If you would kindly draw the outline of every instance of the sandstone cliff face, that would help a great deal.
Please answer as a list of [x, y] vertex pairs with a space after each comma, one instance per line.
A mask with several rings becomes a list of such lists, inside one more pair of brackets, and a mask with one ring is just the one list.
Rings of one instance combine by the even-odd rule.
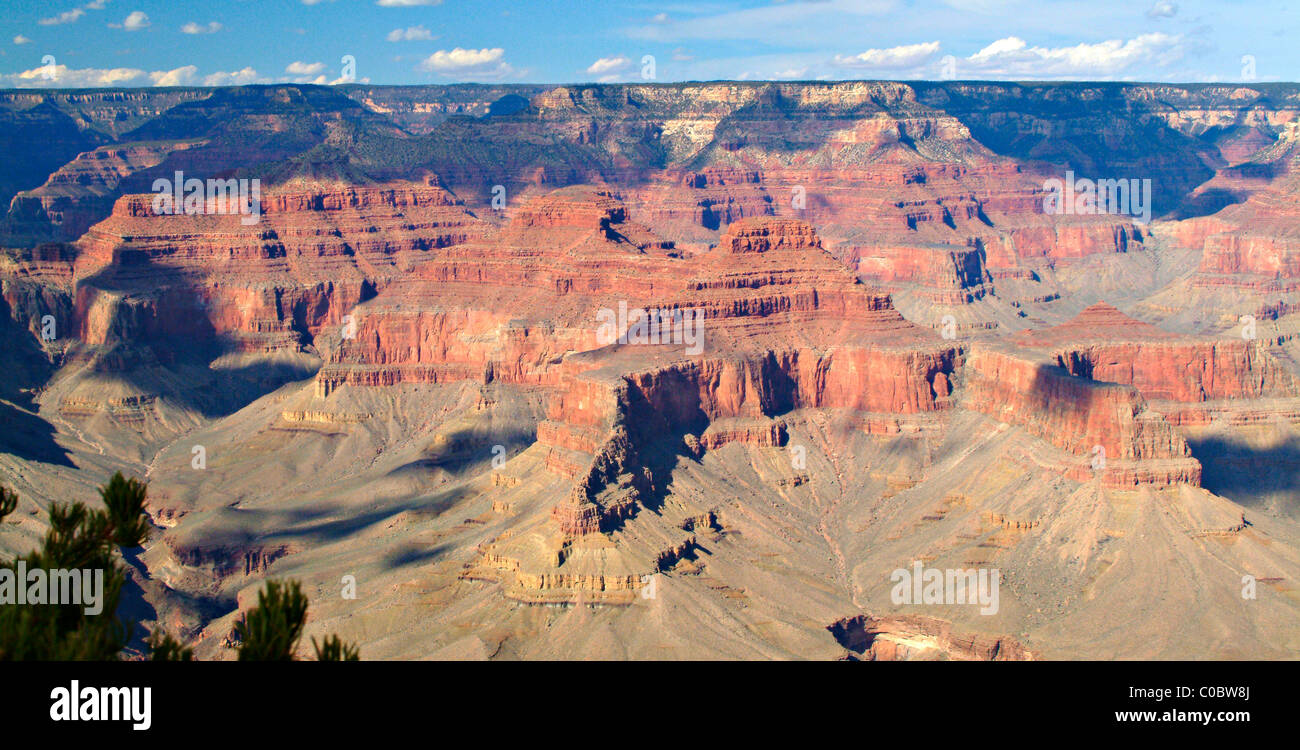
[[45, 245], [35, 249], [29, 258], [0, 258], [0, 317], [0, 334], [3, 338], [11, 377], [0, 388], [11, 399], [18, 396], [17, 387], [36, 387], [39, 378], [48, 374], [52, 362], [62, 358], [62, 352], [75, 343], [75, 316], [70, 291], [72, 276], [72, 249], [59, 245]]
[[1300, 393], [1300, 383], [1254, 340], [1179, 336], [1131, 318], [1103, 302], [1085, 309], [1074, 319], [1054, 328], [1024, 332], [1016, 338], [1020, 346], [1051, 350], [1056, 363], [1072, 375], [1093, 380], [1135, 386], [1146, 399], [1195, 403], [1214, 400], [1292, 397]]
[[1300, 391], [1294, 378], [1271, 361], [1254, 341], [1220, 341], [1100, 344], [1058, 353], [1058, 363], [1072, 374], [1096, 380], [1134, 385], [1147, 399], [1187, 402], [1293, 396]]
[[701, 417], [709, 421], [737, 417], [771, 417], [798, 408], [846, 409], [870, 413], [909, 414], [946, 409], [948, 392], [946, 382], [960, 360], [955, 350], [900, 352], [862, 349], [850, 351], [848, 364], [834, 361], [835, 355], [819, 355], [815, 351], [772, 353], [757, 359], [727, 360], [706, 360], [699, 363], [687, 363], [627, 376], [642, 398], [674, 428], [698, 424]]
[[1089, 468], [1109, 485], [1200, 483], [1200, 466], [1185, 441], [1161, 415], [1151, 412], [1135, 387], [1078, 378], [1058, 366], [979, 346], [970, 353], [967, 363], [963, 406], [1021, 426], [1059, 448], [1082, 459], [1074, 476], [1087, 477]]
[[[1018, 227], [1009, 231], [1003, 247], [1016, 259], [1046, 258], [1065, 261], [1074, 260], [1094, 254], [1126, 252], [1139, 246], [1142, 241], [1142, 232], [1130, 223], [1119, 221], [1109, 217], [1070, 222], [1060, 222], [1047, 226]], [[993, 253], [992, 258], [1009, 264], [1005, 255]], [[995, 269], [1000, 264], [994, 262]]]
[[1235, 232], [1215, 234], [1206, 237], [1204, 246], [1205, 258], [1200, 269], [1205, 274], [1248, 275], [1256, 277], [1265, 282], [1278, 278], [1290, 280], [1300, 276], [1300, 237], [1292, 237]]
[[854, 246], [843, 253], [841, 258], [865, 279], [888, 285], [900, 282], [924, 286], [929, 299], [938, 304], [964, 304], [981, 298], [992, 291], [992, 278], [986, 267], [986, 255], [982, 247], [956, 247], [934, 248], [899, 246], [869, 246]]
[[344, 314], [407, 264], [403, 256], [463, 240], [483, 225], [436, 185], [406, 184], [399, 186], [279, 189], [262, 196], [260, 222], [244, 225], [241, 214], [154, 215], [152, 194], [119, 198], [111, 217], [93, 227], [80, 242], [76, 268], [79, 329], [87, 343], [103, 343], [115, 310], [140, 309], [138, 334], [226, 339], [242, 349], [263, 350], [306, 343], [325, 326], [342, 326]]

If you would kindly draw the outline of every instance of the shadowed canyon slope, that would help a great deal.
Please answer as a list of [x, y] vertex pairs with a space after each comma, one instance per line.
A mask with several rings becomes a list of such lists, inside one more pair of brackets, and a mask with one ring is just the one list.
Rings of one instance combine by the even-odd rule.
[[[817, 658], [821, 659], [1294, 658], [1300, 655], [1300, 181], [1300, 86], [846, 82], [575, 86], [321, 87], [312, 86], [0, 93], [0, 137], [34, 157], [0, 167], [3, 371], [0, 479], [23, 499], [0, 538], [8, 554], [35, 544], [49, 502], [87, 496], [116, 469], [148, 479], [154, 536], [132, 563], [133, 617], [180, 632], [204, 658], [229, 658], [234, 616], [267, 578], [298, 578], [313, 601], [308, 633], [337, 632], [371, 658]], [[998, 607], [895, 601], [893, 572], [913, 566], [999, 571]], [[1147, 212], [1046, 211], [1050, 183], [1067, 175], [1096, 180], [1150, 180]], [[208, 195], [191, 212], [159, 210], [158, 182], [258, 180], [255, 215], [219, 212]]]

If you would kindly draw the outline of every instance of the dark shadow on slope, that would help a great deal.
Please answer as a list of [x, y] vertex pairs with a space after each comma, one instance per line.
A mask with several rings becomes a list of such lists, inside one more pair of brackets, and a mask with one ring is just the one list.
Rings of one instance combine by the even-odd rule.
[[[9, 453], [25, 460], [36, 461], [75, 468], [68, 454], [55, 440], [56, 429], [37, 415], [39, 407], [33, 395], [33, 390], [44, 386], [53, 374], [54, 367], [30, 330], [13, 317], [14, 313], [5, 299], [0, 296], [0, 453]], [[48, 310], [38, 305], [32, 314], [39, 319]]]
[[[531, 446], [537, 440], [535, 427], [531, 429], [513, 428], [505, 430], [477, 429], [469, 428], [458, 430], [445, 436], [442, 443], [426, 448], [421, 458], [398, 467], [387, 473], [391, 477], [408, 473], [441, 470], [454, 475], [459, 474], [474, 466], [491, 461], [500, 456], [507, 460]], [[497, 450], [498, 445], [504, 450]]]
[[307, 515], [328, 518], [298, 525], [295, 521], [304, 516], [296, 509], [286, 512], [236, 508], [225, 508], [214, 511], [194, 525], [171, 531], [166, 542], [179, 558], [193, 565], [241, 558], [246, 552], [273, 549], [283, 550], [275, 559], [298, 554], [315, 545], [332, 543], [345, 540], [404, 513], [420, 516], [436, 517], [445, 513], [468, 494], [463, 487], [455, 487], [438, 493], [399, 500], [363, 510], [336, 505], [314, 509]]
[[147, 570], [138, 557], [143, 548], [122, 549], [123, 560], [134, 573], [128, 573], [126, 583], [122, 589], [117, 612], [119, 617], [132, 623], [132, 631], [130, 640], [127, 645], [128, 650], [148, 653], [148, 648], [145, 641], [149, 634], [140, 623], [147, 620], [158, 620], [158, 614], [154, 606], [146, 600], [140, 582], [149, 578]]
[[[672, 370], [662, 371], [658, 376], [666, 381], [658, 384], [656, 391], [661, 397], [660, 403], [651, 404], [639, 387], [629, 387], [627, 393], [628, 404], [624, 421], [630, 445], [626, 455], [621, 457], [623, 472], [613, 461], [604, 467], [600, 482], [601, 487], [617, 486], [621, 481], [630, 481], [636, 492], [639, 506], [656, 513], [660, 512], [675, 468], [684, 457], [686, 435], [702, 433], [710, 423], [699, 402], [699, 390], [688, 375]], [[608, 518], [602, 531], [616, 531], [626, 519]], [[630, 518], [640, 511], [634, 504]]]
[[[667, 369], [656, 375], [660, 379], [655, 388], [656, 403], [651, 403], [640, 388], [628, 387], [628, 402], [625, 421], [632, 449], [624, 460], [625, 468], [648, 471], [648, 478], [632, 476], [641, 507], [659, 513], [669, 489], [673, 473], [682, 460], [688, 458], [687, 436], [699, 436], [712, 423], [699, 400], [700, 388], [693, 375]], [[763, 417], [774, 418], [798, 408], [796, 383], [782, 367], [775, 354], [769, 352], [758, 365], [765, 388], [754, 395], [762, 399], [761, 409]], [[621, 477], [610, 466], [600, 478], [605, 487], [617, 484]], [[603, 531], [615, 530], [622, 525], [623, 519], [612, 519]]]
[[391, 552], [386, 555], [382, 563], [387, 571], [399, 568], [428, 562], [438, 559], [450, 548], [446, 545], [438, 545], [430, 548], [409, 544], [400, 549]]
[[[204, 306], [204, 298], [190, 278], [175, 268], [152, 263], [142, 252], [122, 252], [116, 262], [81, 281], [80, 286], [124, 296], [117, 306], [105, 335], [105, 344], [92, 360], [92, 369], [99, 374], [115, 376], [142, 392], [161, 395], [208, 418], [225, 417], [290, 382], [301, 381], [314, 375], [319, 365], [264, 358], [234, 367], [212, 368], [212, 363], [231, 349], [235, 342], [216, 333]], [[290, 320], [288, 332], [302, 340], [303, 335]]]
[[[76, 468], [69, 455], [54, 439], [56, 431], [52, 425], [33, 414], [0, 401], [0, 453], [8, 453], [25, 460]], [[35, 404], [23, 404], [23, 409], [34, 409]]]
[[529, 99], [514, 93], [504, 95], [491, 103], [486, 117], [497, 117], [515, 115], [528, 109], [530, 105]]
[[1170, 108], [1164, 101], [1142, 96], [1141, 84], [1075, 82], [976, 84], [944, 81], [912, 83], [919, 101], [939, 108], [966, 124], [974, 139], [997, 154], [1044, 166], [1051, 172], [1075, 171], [1077, 178], [1104, 179], [1152, 179], [1152, 216], [1161, 216], [1179, 207], [1195, 188], [1215, 175], [1206, 162], [1218, 157], [1216, 146], [1169, 127], [1160, 115]]
[[[1300, 493], [1300, 438], [1294, 437], [1272, 448], [1258, 449], [1223, 436], [1213, 435], [1187, 441], [1194, 456], [1202, 463], [1202, 486], [1214, 493], [1230, 499], [1248, 508], [1260, 508], [1265, 501], [1263, 495], [1276, 493]], [[1300, 505], [1293, 500], [1283, 512], [1293, 517], [1300, 511]]]
[[[191, 641], [207, 623], [224, 615], [237, 607], [237, 598], [233, 593], [226, 596], [201, 596], [172, 588], [150, 575], [140, 556], [144, 548], [123, 550], [123, 560], [134, 572], [123, 589], [118, 611], [120, 617], [135, 624], [127, 650], [147, 654], [151, 651], [145, 641], [151, 633], [140, 623], [153, 620], [155, 629], [164, 630], [183, 641]], [[189, 628], [180, 630], [169, 627], [165, 622], [175, 619], [190, 623]], [[145, 598], [151, 594], [162, 599], [163, 612]], [[158, 535], [161, 530], [155, 529], [154, 534]]]
[[408, 512], [421, 515], [437, 516], [444, 513], [466, 496], [467, 492], [463, 487], [455, 487], [432, 496], [426, 496], [399, 502], [359, 514], [271, 533], [258, 540], [268, 542], [283, 542], [295, 540], [323, 543], [344, 539], [401, 513]]
[[1169, 218], [1180, 220], [1211, 215], [1229, 206], [1243, 202], [1248, 196], [1242, 193], [1219, 188], [1215, 188], [1203, 192], [1197, 195], [1189, 197], [1172, 212]]
[[[0, 108], [0, 152], [10, 156], [0, 162], [0, 205], [7, 207], [17, 191], [37, 188], [45, 182], [49, 175], [75, 158], [79, 153], [91, 150], [108, 142], [108, 138], [96, 131], [79, 127], [75, 119], [64, 112], [46, 95], [32, 93], [43, 100], [35, 106], [25, 109]], [[7, 238], [0, 238], [7, 245]]]

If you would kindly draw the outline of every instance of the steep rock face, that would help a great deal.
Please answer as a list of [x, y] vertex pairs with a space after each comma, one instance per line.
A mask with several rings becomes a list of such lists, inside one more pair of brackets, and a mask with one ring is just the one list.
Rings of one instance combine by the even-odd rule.
[[[1300, 237], [1237, 231], [1213, 234], [1205, 238], [1205, 257], [1200, 270], [1206, 274], [1232, 275], [1254, 277], [1253, 284], [1267, 283], [1276, 279], [1291, 281], [1300, 276]], [[1206, 279], [1204, 283], [1213, 284], [1212, 280]]]
[[482, 117], [492, 115], [505, 116], [528, 106], [528, 100], [545, 89], [541, 86], [524, 86], [456, 85], [441, 87], [415, 86], [387, 86], [371, 87], [359, 85], [348, 89], [346, 93], [369, 110], [385, 115], [411, 133], [426, 134], [452, 116]]
[[777, 250], [799, 250], [807, 248], [821, 248], [821, 243], [811, 225], [801, 221], [789, 220], [760, 220], [752, 219], [729, 227], [727, 233], [721, 238], [718, 247], [721, 252], [736, 254], [743, 253], [761, 253]]
[[1130, 318], [1112, 306], [1100, 302], [1084, 310], [1074, 319], [1054, 328], [1024, 332], [1016, 337], [1020, 346], [1051, 350], [1058, 365], [1077, 377], [1135, 386], [1146, 399], [1196, 403], [1213, 400], [1294, 397], [1300, 394], [1300, 383], [1254, 341], [1241, 339], [1212, 339], [1177, 335]]
[[607, 229], [612, 225], [624, 222], [628, 216], [622, 203], [601, 191], [588, 191], [562, 190], [545, 194], [517, 208], [511, 217], [510, 227], [518, 232], [533, 229], [573, 229], [591, 231]]
[[[825, 252], [808, 224], [791, 220], [738, 222], [715, 251], [687, 259], [671, 258], [658, 242], [635, 243], [628, 237], [644, 235], [597, 193], [584, 197], [571, 193], [565, 200], [590, 205], [561, 208], [552, 196], [520, 212], [490, 246], [470, 243], [431, 253], [407, 279], [357, 311], [358, 335], [329, 357], [330, 363], [397, 369], [406, 365], [444, 366], [452, 362], [490, 362], [490, 377], [523, 382], [554, 382], [554, 377], [541, 375], [559, 354], [599, 348], [600, 311], [624, 312], [622, 326], [629, 324], [627, 310], [678, 310], [699, 328], [700, 351], [711, 352], [812, 342], [820, 333], [901, 346], [929, 336], [905, 321], [889, 303], [889, 296], [867, 289]], [[470, 309], [459, 312], [408, 312], [397, 309], [402, 299], [439, 298], [441, 307], [460, 305]], [[664, 327], [660, 336], [679, 346], [688, 344], [679, 325], [676, 334]], [[918, 386], [906, 399], [916, 410], [930, 395]], [[838, 367], [853, 367], [853, 353], [844, 354]]]
[[1279, 367], [1252, 341], [1227, 340], [1215, 342], [1181, 342], [1098, 344], [1058, 353], [1058, 363], [1072, 374], [1096, 380], [1134, 385], [1148, 399], [1187, 402], [1278, 397], [1294, 397], [1300, 390], [1294, 378]]
[[800, 408], [846, 409], [870, 413], [913, 414], [946, 408], [947, 380], [959, 361], [954, 349], [913, 352], [867, 349], [849, 350], [847, 365], [834, 360], [846, 352], [819, 356], [816, 351], [770, 353], [761, 359], [705, 360], [627, 376], [629, 382], [644, 400], [674, 428], [698, 424], [701, 417], [710, 422], [731, 417], [769, 417]]
[[[54, 243], [39, 246], [14, 258], [0, 257], [0, 297], [4, 305], [5, 323], [12, 322], [26, 337], [23, 341], [10, 340], [5, 343], [6, 350], [13, 355], [12, 367], [16, 370], [24, 369], [19, 362], [25, 352], [35, 355], [37, 347], [62, 348], [72, 341], [76, 329], [71, 290], [75, 250], [68, 246]], [[35, 360], [29, 364], [44, 369], [48, 367], [48, 362]], [[47, 325], [51, 321], [54, 327], [47, 331]], [[54, 337], [47, 341], [47, 332]]]
[[1087, 477], [1087, 465], [1109, 485], [1122, 486], [1137, 484], [1199, 483], [1201, 469], [1184, 440], [1161, 415], [1149, 411], [1143, 398], [1134, 387], [1073, 377], [1067, 370], [1049, 363], [982, 346], [974, 348], [967, 360], [963, 405], [1009, 423], [1016, 424], [1070, 454], [1083, 459], [1075, 475]]
[[695, 259], [696, 263], [672, 307], [700, 309], [709, 323], [708, 330], [724, 345], [743, 340], [778, 340], [774, 333], [810, 342], [816, 334], [835, 333], [851, 341], [906, 345], [928, 338], [894, 309], [887, 294], [861, 284], [825, 251], [810, 225], [795, 219], [744, 219], [730, 226], [716, 249]]
[[991, 252], [990, 263], [993, 268], [1017, 265], [1013, 260], [1030, 259], [1076, 260], [1094, 254], [1126, 252], [1140, 245], [1143, 236], [1141, 231], [1130, 223], [1110, 217], [1088, 217], [1071, 221], [1058, 221], [1053, 224], [1012, 228], [1005, 237], [1003, 249], [1007, 254]]
[[985, 267], [985, 254], [980, 247], [948, 247], [940, 248], [897, 246], [854, 246], [841, 257], [865, 279], [885, 284], [904, 283], [919, 284], [934, 290], [928, 294], [934, 301], [950, 304], [962, 304], [984, 296], [991, 288], [991, 278]]
[[140, 307], [146, 323], [139, 333], [229, 339], [239, 348], [276, 348], [317, 334], [323, 326], [342, 326], [344, 314], [409, 263], [403, 257], [467, 239], [484, 224], [456, 205], [454, 199], [436, 185], [406, 184], [389, 186], [278, 189], [261, 196], [259, 221], [245, 225], [241, 214], [154, 214], [153, 194], [119, 198], [110, 217], [92, 228], [80, 242], [76, 267], [79, 326], [83, 339], [90, 343], [102, 342], [113, 310]]

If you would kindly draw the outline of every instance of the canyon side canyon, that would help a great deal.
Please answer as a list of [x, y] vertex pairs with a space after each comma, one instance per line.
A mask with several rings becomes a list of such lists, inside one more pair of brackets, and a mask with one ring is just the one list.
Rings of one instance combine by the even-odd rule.
[[[0, 553], [28, 552], [44, 537], [49, 503], [92, 499], [114, 471], [148, 481], [153, 536], [130, 563], [124, 615], [179, 635], [204, 659], [232, 659], [233, 622], [267, 579], [299, 579], [312, 604], [306, 635], [336, 633], [373, 659], [1298, 659], [1300, 642], [1300, 85], [918, 82], [640, 84], [636, 85], [273, 86], [0, 92], [0, 205], [1, 479], [21, 500], [0, 529]], [[996, 612], [967, 604], [896, 603], [894, 571], [913, 567], [999, 571]], [[1053, 180], [1146, 181], [1148, 212], [1047, 211]], [[256, 180], [256, 214], [159, 209], [158, 184]]]

